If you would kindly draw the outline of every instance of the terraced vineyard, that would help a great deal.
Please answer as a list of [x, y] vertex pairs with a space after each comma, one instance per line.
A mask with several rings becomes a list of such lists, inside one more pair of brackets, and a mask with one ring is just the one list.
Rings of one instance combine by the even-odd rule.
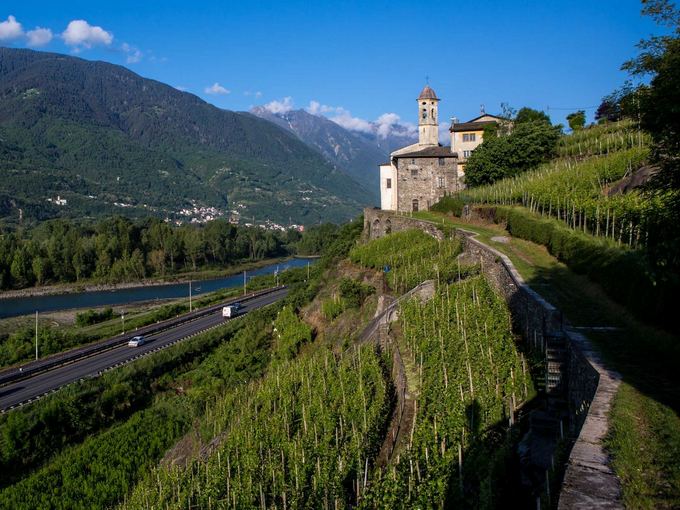
[[637, 191], [609, 194], [612, 184], [627, 176], [645, 164], [649, 156], [649, 137], [636, 129], [629, 121], [586, 129], [562, 138], [559, 151], [562, 157], [535, 170], [502, 180], [490, 185], [463, 191], [458, 197], [469, 203], [477, 203], [526, 206], [530, 211], [562, 221], [574, 229], [636, 247], [645, 245], [649, 236], [657, 236], [658, 225], [669, 197], [669, 194], [645, 195]]
[[209, 436], [222, 440], [217, 452], [205, 461], [197, 461], [187, 470], [157, 468], [135, 491], [123, 508], [212, 508], [331, 508], [351, 502], [382, 440], [382, 432], [389, 415], [390, 396], [378, 357], [372, 346], [363, 346], [336, 358], [329, 350], [320, 350], [278, 367], [260, 381], [229, 394], [214, 404], [204, 426]]
[[[430, 507], [464, 501], [469, 495], [500, 494], [490, 486], [497, 481], [487, 473], [505, 462], [506, 438], [502, 431], [512, 410], [534, 394], [527, 368], [514, 344], [507, 307], [480, 276], [467, 276], [475, 271], [458, 269], [459, 244], [454, 241], [438, 241], [416, 230], [394, 234], [353, 249], [351, 257], [369, 267], [381, 267], [389, 261], [393, 286], [400, 289], [429, 278], [441, 279], [435, 297], [425, 304], [414, 299], [403, 304], [399, 326], [399, 346], [411, 367], [409, 383], [419, 387], [414, 423], [401, 424], [411, 434], [386, 469], [375, 462], [385, 438], [394, 406], [389, 356], [384, 356], [371, 344], [355, 345], [346, 350], [333, 350], [326, 344], [313, 343], [302, 347], [298, 355], [287, 346], [306, 344], [310, 331], [290, 308], [283, 308], [273, 326], [286, 356], [280, 356], [263, 378], [225, 393], [209, 404], [200, 428], [204, 443], [212, 446], [187, 467], [156, 467], [136, 486], [122, 508], [337, 508], [363, 507], [396, 508]], [[457, 462], [460, 454], [465, 460], [464, 493], [460, 493]]]
[[462, 249], [460, 242], [456, 240], [446, 240], [440, 241], [419, 230], [409, 230], [386, 236], [382, 238], [354, 248], [349, 255], [351, 261], [363, 266], [386, 271], [386, 277], [389, 284], [392, 289], [401, 293], [405, 292], [427, 279], [434, 279], [438, 281], [449, 281], [459, 276], [464, 277], [475, 269], [468, 267], [461, 267], [456, 257], [461, 253]]
[[[363, 508], [430, 508], [454, 503], [484, 507], [501, 498], [503, 481], [494, 477], [494, 466], [505, 464], [505, 437], [496, 427], [507, 424], [511, 411], [534, 394], [527, 364], [516, 348], [510, 328], [510, 317], [504, 302], [490, 288], [482, 276], [478, 276], [454, 284], [441, 286], [432, 300], [425, 304], [414, 298], [402, 306], [400, 321], [402, 353], [409, 353], [411, 363], [416, 369], [419, 396], [413, 430], [408, 441], [386, 473], [371, 486], [362, 503]], [[467, 454], [474, 451], [477, 458], [481, 448], [485, 451], [483, 462], [467, 462]], [[464, 459], [463, 478], [459, 477], [459, 454]]]

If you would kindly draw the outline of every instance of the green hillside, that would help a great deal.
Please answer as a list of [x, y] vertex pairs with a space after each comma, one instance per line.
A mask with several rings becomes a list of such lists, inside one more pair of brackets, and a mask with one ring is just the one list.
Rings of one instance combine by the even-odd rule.
[[[81, 217], [117, 213], [138, 216], [152, 214], [175, 219], [183, 208], [214, 207], [225, 213], [236, 210], [242, 218], [310, 223], [320, 220], [345, 220], [355, 215], [363, 204], [371, 203], [371, 195], [291, 134], [269, 122], [249, 114], [221, 110], [192, 95], [139, 76], [122, 67], [102, 62], [92, 62], [69, 56], [0, 47], [0, 215], [17, 222], [19, 216], [31, 220], [59, 216]], [[67, 200], [66, 206], [46, 201], [59, 195]]]

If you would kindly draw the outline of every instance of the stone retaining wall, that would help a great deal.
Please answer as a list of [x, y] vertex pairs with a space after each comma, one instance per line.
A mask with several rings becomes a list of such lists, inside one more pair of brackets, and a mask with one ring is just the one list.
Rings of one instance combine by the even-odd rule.
[[[567, 339], [567, 396], [570, 418], [570, 435], [576, 438], [567, 464], [558, 509], [591, 508], [623, 508], [620, 496], [620, 483], [610, 467], [604, 447], [604, 441], [607, 431], [607, 416], [620, 379], [619, 375], [607, 369], [587, 339], [564, 323], [561, 312], [528, 286], [507, 256], [475, 239], [475, 233], [456, 228], [456, 236], [462, 241], [465, 257], [472, 261], [478, 261], [487, 279], [506, 299], [516, 328], [534, 349], [545, 350], [546, 337], [550, 335], [564, 335]], [[434, 223], [375, 209], [365, 209], [364, 214], [364, 234], [367, 239], [376, 239], [390, 232], [417, 228], [441, 240], [445, 235]]]

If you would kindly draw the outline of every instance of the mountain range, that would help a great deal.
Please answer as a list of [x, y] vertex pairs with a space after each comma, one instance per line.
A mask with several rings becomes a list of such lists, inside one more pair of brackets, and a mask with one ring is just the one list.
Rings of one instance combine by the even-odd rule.
[[253, 114], [270, 121], [295, 134], [299, 139], [318, 152], [338, 168], [366, 187], [373, 195], [376, 203], [379, 199], [379, 174], [376, 166], [389, 160], [389, 155], [394, 149], [414, 143], [415, 135], [396, 124], [390, 127], [390, 132], [382, 136], [377, 135], [378, 127], [374, 126], [373, 132], [351, 131], [321, 115], [314, 115], [302, 109], [273, 113], [265, 106], [259, 106], [250, 110]]
[[[309, 127], [302, 136], [274, 119], [264, 119], [247, 112], [234, 112], [217, 108], [191, 94], [138, 75], [121, 66], [63, 55], [23, 49], [0, 48], [0, 216], [7, 224], [63, 216], [85, 218], [114, 213], [139, 216], [151, 214], [188, 221], [221, 215], [248, 220], [311, 224], [320, 221], [342, 221], [356, 215], [363, 206], [375, 203], [377, 191], [366, 186], [373, 179], [370, 174], [384, 154], [326, 119], [312, 119], [324, 128]], [[334, 159], [331, 137], [338, 140]], [[309, 143], [314, 136], [329, 143]]]

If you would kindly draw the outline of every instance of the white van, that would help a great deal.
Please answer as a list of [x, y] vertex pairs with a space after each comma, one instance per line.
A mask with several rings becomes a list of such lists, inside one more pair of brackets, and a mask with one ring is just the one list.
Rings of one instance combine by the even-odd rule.
[[133, 347], [138, 347], [144, 345], [146, 342], [145, 337], [140, 335], [141, 336], [136, 336], [129, 340], [128, 345], [128, 346]]
[[223, 319], [224, 318], [231, 318], [237, 315], [237, 312], [243, 307], [242, 306], [239, 302], [223, 307], [222, 312]]

